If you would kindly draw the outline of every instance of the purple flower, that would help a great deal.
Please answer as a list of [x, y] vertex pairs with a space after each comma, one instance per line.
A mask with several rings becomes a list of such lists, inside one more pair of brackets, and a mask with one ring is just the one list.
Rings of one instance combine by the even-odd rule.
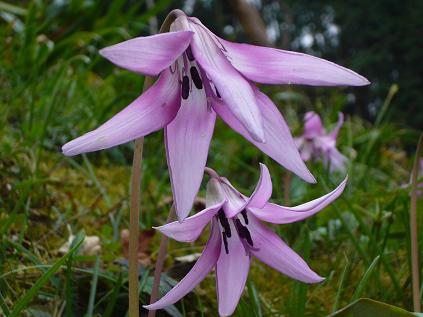
[[226, 316], [232, 314], [235, 309], [244, 288], [247, 277], [252, 255], [273, 268], [290, 277], [306, 283], [317, 283], [324, 279], [311, 270], [305, 261], [282, 241], [278, 235], [262, 224], [261, 220], [277, 224], [286, 224], [302, 220], [313, 215], [334, 201], [344, 190], [347, 178], [333, 191], [321, 197], [301, 205], [293, 207], [285, 207], [268, 202], [272, 192], [272, 185], [270, 175], [266, 166], [261, 163], [261, 176], [254, 192], [249, 198], [237, 191], [225, 177], [212, 178], [207, 185], [206, 209], [193, 216], [187, 218], [181, 223], [177, 221], [155, 228], [164, 234], [178, 241], [185, 242], [191, 242], [197, 239], [207, 224], [211, 222], [211, 230], [210, 237], [202, 254], [191, 270], [177, 285], [158, 301], [145, 307], [149, 309], [161, 309], [178, 301], [192, 290], [215, 268], [216, 272], [216, 282], [219, 310], [219, 315]]
[[320, 116], [314, 112], [306, 112], [305, 117], [304, 132], [302, 136], [295, 139], [295, 140], [300, 151], [301, 156], [304, 161], [315, 160], [321, 160], [326, 165], [328, 165], [331, 171], [336, 171], [345, 172], [346, 168], [347, 158], [338, 151], [336, 147], [336, 140], [338, 133], [344, 122], [344, 117], [342, 113], [338, 113], [338, 122], [336, 127], [332, 131], [327, 133], [325, 129], [323, 128]]
[[273, 84], [338, 85], [360, 86], [370, 84], [365, 78], [350, 70], [325, 60], [304, 54], [257, 46], [233, 43], [219, 38], [211, 32], [196, 18], [180, 16], [172, 24], [169, 33], [132, 39], [101, 50], [101, 54], [115, 64], [131, 71], [159, 77], [155, 84], [127, 107], [98, 128], [64, 145], [63, 153], [68, 156], [109, 148], [135, 139], [164, 128], [167, 158], [177, 213], [181, 220], [188, 215], [200, 186], [217, 113], [227, 124], [280, 164], [308, 182], [316, 182], [301, 159], [286, 122], [272, 101], [255, 86], [253, 82]]

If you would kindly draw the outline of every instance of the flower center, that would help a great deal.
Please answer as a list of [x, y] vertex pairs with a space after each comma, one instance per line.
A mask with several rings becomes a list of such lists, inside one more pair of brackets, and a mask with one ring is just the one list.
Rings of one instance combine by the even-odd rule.
[[232, 237], [231, 226], [229, 220], [232, 222], [241, 241], [247, 249], [245, 242], [253, 248], [254, 244], [250, 232], [247, 227], [249, 222], [247, 213], [244, 209], [241, 213], [243, 219], [244, 225], [241, 220], [236, 216], [230, 219], [226, 218], [223, 210], [222, 209], [217, 213], [217, 218], [222, 228], [222, 236], [226, 254], [229, 254], [229, 248], [228, 239]]
[[[182, 74], [181, 91], [181, 95], [184, 100], [188, 99], [189, 95], [193, 88], [190, 82], [191, 80], [196, 88], [200, 90], [203, 88], [203, 81], [201, 76], [197, 68], [198, 67], [195, 60], [190, 47], [188, 47], [185, 52], [182, 56], [182, 63], [183, 67], [179, 70]], [[189, 74], [187, 73], [189, 68]]]

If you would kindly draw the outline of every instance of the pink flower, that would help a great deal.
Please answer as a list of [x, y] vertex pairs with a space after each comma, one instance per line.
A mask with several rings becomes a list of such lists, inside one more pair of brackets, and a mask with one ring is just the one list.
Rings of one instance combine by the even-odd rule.
[[347, 158], [338, 151], [336, 147], [336, 140], [338, 133], [344, 122], [344, 117], [342, 113], [338, 113], [338, 122], [336, 127], [331, 132], [327, 133], [323, 126], [319, 115], [314, 112], [307, 112], [305, 115], [305, 119], [304, 132], [302, 136], [295, 139], [295, 140], [300, 151], [301, 156], [304, 161], [315, 160], [321, 160], [325, 166], [328, 165], [331, 171], [336, 171], [345, 172], [346, 168]]
[[261, 176], [254, 192], [249, 198], [237, 191], [225, 177], [211, 178], [207, 186], [206, 209], [191, 217], [186, 218], [182, 223], [176, 221], [157, 228], [162, 233], [178, 241], [185, 242], [191, 242], [197, 239], [207, 224], [211, 222], [211, 230], [210, 237], [202, 254], [191, 270], [177, 285], [158, 301], [145, 307], [149, 309], [161, 309], [178, 301], [192, 290], [214, 269], [216, 270], [216, 283], [219, 311], [220, 316], [226, 316], [233, 313], [243, 291], [246, 282], [252, 255], [273, 268], [290, 277], [306, 283], [318, 283], [324, 279], [311, 270], [305, 261], [282, 241], [278, 235], [261, 223], [262, 220], [276, 224], [285, 224], [300, 221], [317, 213], [336, 199], [344, 190], [347, 178], [333, 191], [321, 197], [301, 205], [293, 207], [285, 207], [268, 202], [272, 192], [272, 185], [270, 175], [266, 166], [261, 163]]
[[183, 15], [177, 18], [172, 24], [169, 33], [135, 38], [101, 50], [101, 54], [115, 64], [131, 71], [159, 77], [155, 84], [127, 107], [98, 128], [64, 145], [63, 153], [70, 156], [112, 147], [135, 139], [164, 128], [167, 158], [177, 213], [181, 220], [188, 215], [200, 186], [217, 113], [227, 124], [280, 164], [308, 182], [316, 182], [301, 159], [286, 122], [272, 101], [255, 86], [253, 82], [273, 84], [338, 85], [360, 86], [370, 84], [365, 78], [350, 70], [325, 60], [304, 54], [257, 46], [233, 43], [219, 38], [211, 32], [197, 19]]

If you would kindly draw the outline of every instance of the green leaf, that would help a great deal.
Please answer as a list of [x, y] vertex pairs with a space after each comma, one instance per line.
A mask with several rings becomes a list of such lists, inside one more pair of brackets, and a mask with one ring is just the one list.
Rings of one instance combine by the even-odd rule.
[[363, 292], [367, 284], [369, 279], [377, 264], [379, 260], [380, 256], [377, 256], [373, 261], [363, 276], [358, 285], [353, 295], [352, 300], [355, 300], [359, 298]]
[[361, 298], [342, 309], [328, 316], [329, 317], [412, 317], [417, 316], [401, 308], [366, 298]]
[[15, 305], [13, 310], [9, 316], [14, 317], [19, 316], [23, 309], [25, 309], [32, 299], [37, 293], [49, 280], [52, 275], [58, 271], [63, 264], [79, 247], [84, 240], [84, 236], [79, 236], [73, 247], [69, 251], [69, 252], [62, 257], [47, 271], [38, 279], [35, 283], [18, 301]]
[[17, 15], [25, 15], [27, 14], [27, 10], [24, 8], [11, 4], [6, 2], [0, 1], [0, 11], [3, 11]]

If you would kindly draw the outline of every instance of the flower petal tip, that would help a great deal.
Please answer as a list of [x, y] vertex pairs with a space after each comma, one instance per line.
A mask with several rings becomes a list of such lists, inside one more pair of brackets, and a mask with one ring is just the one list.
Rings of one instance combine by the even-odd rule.
[[360, 76], [362, 77], [360, 81], [358, 82], [356, 86], [366, 86], [371, 84], [371, 83], [367, 78]]
[[316, 184], [317, 182], [317, 181], [313, 174], [307, 169], [305, 169], [307, 170], [300, 174], [296, 174], [300, 177], [305, 181], [311, 184]]
[[102, 57], [107, 59], [108, 60], [112, 62], [111, 58], [115, 49], [116, 48], [110, 47], [107, 47], [100, 49], [98, 52]]
[[107, 58], [107, 51], [108, 51], [107, 47], [105, 48], [103, 48], [98, 51], [99, 54], [103, 57]]
[[306, 181], [312, 184], [316, 184], [317, 182], [316, 178], [311, 174], [311, 171], [306, 179], [305, 177], [305, 179]]
[[313, 272], [312, 276], [310, 276], [305, 280], [303, 281], [307, 284], [313, 284], [320, 283], [326, 280], [326, 278], [321, 276], [314, 272]]
[[69, 143], [66, 143], [66, 144], [62, 146], [61, 151], [62, 149], [62, 154], [69, 157], [72, 156], [76, 156], [74, 155], [80, 154], [72, 150], [72, 147], [69, 146]]
[[325, 277], [317, 276], [316, 280], [317, 281], [313, 283], [320, 283], [326, 280], [326, 278]]

